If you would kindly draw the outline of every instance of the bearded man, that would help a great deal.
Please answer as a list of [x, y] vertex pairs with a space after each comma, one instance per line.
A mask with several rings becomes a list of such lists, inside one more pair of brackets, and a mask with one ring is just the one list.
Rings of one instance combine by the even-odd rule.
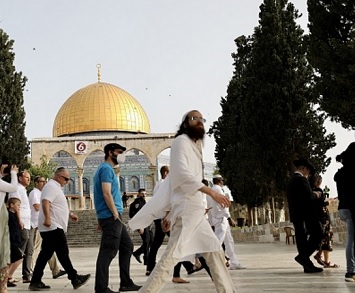
[[[205, 207], [203, 201], [203, 192], [209, 196], [223, 207], [227, 207], [231, 204], [228, 198], [206, 186], [202, 182], [203, 176], [202, 155], [200, 146], [205, 134], [204, 124], [205, 120], [200, 112], [195, 109], [184, 115], [181, 124], [171, 148], [170, 174], [151, 201], [157, 196], [159, 199], [159, 192], [165, 193], [168, 189], [170, 195], [171, 233], [166, 250], [144, 285], [139, 291], [156, 293], [160, 292], [169, 276], [171, 268], [179, 262], [182, 258], [201, 253], [205, 259], [210, 269], [215, 287], [217, 292], [231, 293], [236, 291], [224, 261], [224, 254], [218, 239], [213, 232], [205, 216]], [[155, 207], [148, 202], [137, 214], [139, 220], [144, 219], [139, 214]], [[139, 227], [140, 223], [133, 218], [130, 225]]]

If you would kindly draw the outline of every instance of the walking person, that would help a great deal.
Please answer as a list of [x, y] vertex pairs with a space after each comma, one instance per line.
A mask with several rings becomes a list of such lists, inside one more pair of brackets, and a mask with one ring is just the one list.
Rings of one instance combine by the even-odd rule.
[[[34, 250], [33, 251], [31, 267], [32, 272], [42, 244], [42, 239], [38, 230], [38, 220], [40, 208], [41, 200], [41, 193], [46, 183], [45, 177], [40, 176], [36, 176], [34, 179], [34, 186], [33, 190], [29, 193], [29, 200], [31, 211], [31, 231], [30, 235], [32, 238], [31, 240], [33, 243]], [[48, 262], [52, 275], [53, 279], [56, 279], [66, 274], [66, 272], [58, 267], [57, 260], [54, 253]]]
[[[156, 264], [156, 259], [157, 253], [163, 242], [165, 235], [170, 236], [170, 231], [163, 230], [162, 225], [162, 219], [154, 219], [155, 230], [153, 240], [150, 248], [147, 265], [146, 270], [146, 276], [149, 276], [151, 272], [154, 268]], [[189, 282], [181, 278], [180, 273], [182, 264], [190, 275], [194, 270], [194, 265], [190, 262], [184, 261], [175, 265], [173, 272], [172, 282], [177, 283], [189, 283]], [[160, 168], [161, 180], [157, 182], [154, 188], [153, 192], [153, 196], [158, 190], [163, 181], [165, 180], [169, 173], [169, 166], [165, 165]]]
[[[150, 230], [149, 226], [143, 229], [138, 229], [138, 233], [139, 233], [142, 240], [142, 245], [137, 249], [133, 252], [133, 255], [138, 262], [141, 263], [140, 255], [143, 254], [143, 257], [144, 265], [147, 265], [148, 259], [151, 240], [150, 234]], [[133, 219], [134, 215], [146, 204], [145, 196], [146, 198], [146, 193], [145, 189], [142, 188], [138, 190], [137, 198], [136, 196], [135, 200], [130, 204], [129, 213], [129, 217]]]
[[[213, 232], [205, 216], [205, 208], [202, 198], [202, 192], [210, 196], [223, 207], [228, 207], [230, 203], [229, 199], [206, 186], [202, 183], [203, 175], [201, 143], [205, 134], [204, 124], [205, 120], [199, 111], [193, 110], [183, 116], [181, 124], [171, 148], [170, 174], [159, 189], [154, 204], [162, 200], [161, 195], [164, 193], [166, 199], [160, 204], [166, 204], [165, 208], [170, 208], [171, 233], [166, 250], [143, 286], [138, 292], [146, 292], [157, 293], [161, 291], [170, 273], [170, 269], [183, 258], [200, 252], [204, 257], [210, 269], [217, 293], [226, 292], [231, 293], [236, 291], [224, 261], [224, 254], [218, 239]], [[153, 200], [155, 195], [136, 216], [136, 220], [132, 220], [128, 223], [132, 229], [140, 228], [144, 225], [145, 213], [155, 213], [153, 204], [147, 205]], [[157, 212], [165, 209], [160, 205], [156, 206]], [[170, 194], [165, 193], [170, 189]]]
[[[13, 282], [8, 277], [9, 265], [11, 261], [9, 225], [8, 226], [9, 214], [5, 202], [5, 200], [7, 193], [17, 191], [18, 180], [17, 175], [18, 169], [16, 165], [10, 165], [7, 161], [7, 159], [3, 158], [0, 167], [0, 244], [1, 242], [0, 249], [0, 293], [8, 293], [7, 286], [8, 281]], [[4, 177], [9, 177], [9, 182], [3, 181]]]
[[108, 286], [109, 278], [109, 267], [113, 259], [119, 252], [120, 292], [129, 291], [137, 291], [141, 286], [135, 285], [130, 277], [130, 261], [133, 250], [133, 244], [125, 225], [122, 221], [123, 206], [117, 177], [114, 171], [113, 167], [124, 162], [125, 158], [123, 152], [127, 149], [116, 143], [111, 143], [104, 146], [105, 162], [100, 165], [95, 174], [94, 179], [94, 200], [99, 226], [102, 231], [102, 235], [101, 242], [96, 264], [95, 287], [95, 293], [114, 293]]
[[[335, 264], [336, 263], [331, 263], [330, 258], [330, 253], [333, 249], [332, 245], [333, 237], [333, 231], [331, 223], [331, 220], [328, 208], [329, 202], [326, 198], [324, 193], [321, 187], [322, 181], [322, 177], [318, 174], [316, 174], [310, 178], [310, 183], [313, 191], [318, 191], [321, 195], [319, 199], [318, 197], [315, 201], [317, 212], [322, 229], [323, 237], [318, 250], [314, 257], [320, 265], [321, 265], [325, 268], [339, 268], [339, 265]], [[322, 260], [322, 254], [325, 257]]]
[[308, 177], [315, 172], [313, 165], [305, 159], [294, 160], [293, 164], [297, 169], [290, 179], [287, 185], [286, 190], [290, 215], [290, 219], [294, 226], [295, 232], [296, 243], [298, 254], [295, 259], [304, 269], [304, 273], [318, 273], [323, 271], [323, 269], [315, 266], [310, 259], [310, 257], [318, 248], [322, 239], [322, 232], [316, 210], [315, 205], [315, 199], [321, 196], [317, 191], [313, 192], [309, 183]]
[[[17, 214], [20, 210], [21, 203], [20, 199], [14, 197], [9, 199], [7, 203], [9, 215], [9, 219], [8, 223], [10, 236], [11, 260], [9, 267], [10, 271], [12, 266], [17, 267], [22, 261], [24, 255], [21, 249], [21, 241], [22, 243], [20, 225]], [[9, 279], [7, 283], [8, 288], [17, 286], [13, 280]]]
[[29, 288], [33, 291], [49, 290], [50, 286], [44, 284], [42, 281], [45, 266], [55, 252], [61, 264], [65, 270], [74, 289], [77, 289], [87, 283], [90, 278], [91, 274], [82, 275], [78, 275], [71, 262], [69, 255], [69, 250], [66, 235], [69, 217], [74, 221], [78, 221], [78, 216], [69, 211], [65, 195], [62, 189], [70, 179], [70, 174], [63, 166], [56, 170], [54, 175], [44, 187], [41, 196], [41, 204], [38, 219], [38, 229], [42, 238], [42, 246], [36, 262]]
[[[22, 261], [22, 276], [23, 283], [29, 283], [31, 278], [31, 268], [33, 249], [33, 232], [35, 232], [31, 230], [31, 211], [28, 198], [27, 191], [27, 187], [29, 186], [31, 179], [29, 171], [21, 171], [18, 175], [18, 180], [19, 182], [17, 191], [9, 194], [9, 198], [16, 198], [20, 199], [21, 203], [20, 210], [17, 214], [19, 220], [21, 231], [20, 229], [21, 239], [21, 249], [24, 253], [24, 257]], [[12, 278], [17, 268], [21, 263], [21, 262], [16, 262], [16, 264], [12, 265], [9, 271], [9, 278]]]
[[[219, 240], [221, 245], [224, 243], [226, 256], [229, 258], [230, 262], [229, 269], [232, 270], [245, 269], [246, 267], [241, 264], [236, 255], [234, 249], [234, 241], [231, 232], [230, 226], [235, 226], [234, 222], [230, 215], [229, 208], [222, 208], [214, 201], [208, 196], [207, 201], [209, 210], [208, 215], [210, 223], [214, 228], [215, 234]], [[213, 175], [213, 185], [212, 189], [219, 193], [224, 194], [223, 187], [224, 181], [221, 175]]]
[[355, 172], [354, 173], [355, 159], [355, 143], [351, 143], [346, 150], [336, 157], [336, 161], [341, 163], [344, 165], [336, 173], [334, 177], [336, 184], [338, 196], [338, 206], [339, 216], [342, 221], [346, 222], [347, 230], [347, 240], [345, 254], [346, 252], [346, 266], [345, 281], [350, 282], [355, 282], [355, 268], [354, 245], [354, 218], [354, 201], [353, 197], [354, 187], [353, 180]]

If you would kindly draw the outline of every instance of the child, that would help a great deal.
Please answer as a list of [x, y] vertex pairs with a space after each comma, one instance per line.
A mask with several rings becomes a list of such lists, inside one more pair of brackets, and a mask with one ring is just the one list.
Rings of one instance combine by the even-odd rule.
[[[21, 203], [20, 199], [16, 198], [10, 198], [7, 203], [8, 207], [9, 217], [9, 222], [8, 220], [10, 237], [11, 256], [10, 254], [11, 262], [9, 267], [9, 271], [12, 266], [18, 266], [21, 262], [23, 257], [23, 253], [20, 248], [21, 244], [21, 239], [20, 228], [18, 220], [17, 213], [19, 212]], [[11, 280], [12, 276], [9, 277], [7, 284], [8, 287], [13, 287], [18, 286]]]

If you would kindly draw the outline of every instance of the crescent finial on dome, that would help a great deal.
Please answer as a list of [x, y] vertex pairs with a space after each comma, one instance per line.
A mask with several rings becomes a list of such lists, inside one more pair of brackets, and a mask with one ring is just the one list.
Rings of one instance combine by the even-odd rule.
[[98, 74], [98, 82], [101, 82], [101, 64], [97, 64], [96, 66], [98, 71], [97, 76]]

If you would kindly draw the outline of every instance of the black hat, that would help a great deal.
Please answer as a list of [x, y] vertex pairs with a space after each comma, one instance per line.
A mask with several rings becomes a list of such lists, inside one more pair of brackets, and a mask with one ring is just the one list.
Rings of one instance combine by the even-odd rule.
[[108, 144], [104, 147], [104, 153], [107, 154], [108, 154], [108, 153], [110, 150], [113, 151], [117, 149], [122, 149], [120, 150], [124, 151], [127, 149], [119, 144], [115, 143], [110, 143]]
[[313, 165], [306, 159], [298, 159], [293, 162], [294, 166], [297, 168], [301, 166], [307, 167], [310, 171], [311, 174], [314, 174], [315, 173], [315, 169]]

